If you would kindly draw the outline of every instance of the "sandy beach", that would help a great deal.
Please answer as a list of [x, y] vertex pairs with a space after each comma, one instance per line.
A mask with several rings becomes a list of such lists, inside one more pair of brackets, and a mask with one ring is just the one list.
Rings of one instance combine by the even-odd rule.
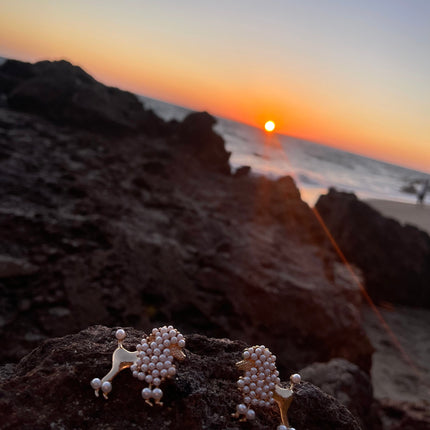
[[406, 203], [384, 200], [370, 199], [365, 201], [375, 209], [385, 216], [393, 218], [404, 224], [408, 224], [413, 225], [425, 231], [430, 234], [430, 204], [417, 205], [417, 204]]

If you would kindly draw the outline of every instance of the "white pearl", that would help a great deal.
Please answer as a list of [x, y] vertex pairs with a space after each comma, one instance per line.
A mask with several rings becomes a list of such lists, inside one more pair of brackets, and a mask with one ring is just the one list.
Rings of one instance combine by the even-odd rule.
[[246, 417], [248, 420], [252, 420], [255, 419], [255, 414], [254, 410], [250, 409], [248, 409], [248, 411], [246, 413]]
[[91, 382], [91, 387], [96, 390], [96, 389], [100, 389], [101, 385], [101, 380], [98, 378], [94, 378]]
[[151, 358], [151, 362], [155, 364], [156, 363], [159, 361], [158, 358], [158, 356], [157, 355], [153, 355]]
[[176, 336], [177, 333], [176, 330], [170, 330], [169, 333], [169, 337], [171, 338], [175, 336]]
[[150, 358], [147, 356], [146, 356], [142, 358], [142, 363], [148, 365], [150, 362]]
[[149, 347], [148, 343], [144, 342], [146, 343], [144, 343], [141, 345], [141, 349], [144, 351], [146, 351]]
[[163, 346], [168, 347], [169, 347], [171, 343], [170, 340], [166, 339], [165, 341], [164, 339]]
[[264, 400], [260, 400], [258, 404], [260, 407], [265, 407], [266, 403]]
[[260, 349], [259, 347], [255, 349], [255, 354], [258, 356], [260, 356], [262, 351], [261, 352], [261, 347]]
[[154, 370], [156, 366], [155, 363], [151, 362], [148, 364], [148, 370], [150, 370], [150, 371]]
[[160, 378], [157, 377], [153, 379], [153, 383], [157, 388], [161, 383], [161, 382]]
[[178, 341], [177, 337], [175, 336], [173, 336], [170, 340], [171, 344], [176, 344]]
[[148, 366], [146, 364], [142, 364], [141, 367], [141, 371], [145, 373], [148, 369]]
[[251, 403], [251, 398], [249, 396], [245, 396], [243, 399], [244, 403], [247, 404]]
[[164, 367], [164, 363], [160, 361], [161, 362], [156, 363], [156, 370], [157, 368], [160, 372]]
[[137, 378], [138, 377], [138, 373], [140, 373], [136, 370], [132, 372], [133, 377]]
[[250, 382], [250, 377], [247, 376], [246, 375], [243, 379], [246, 385], [249, 385], [251, 381]]
[[137, 365], [135, 364], [133, 364], [130, 368], [131, 371], [133, 372], [137, 370]]
[[246, 405], [244, 404], [238, 404], [236, 409], [239, 414], [245, 414], [247, 409]]
[[181, 333], [178, 333], [177, 338], [179, 342], [181, 340], [185, 338], [184, 337]]
[[165, 340], [169, 338], [169, 333], [165, 332], [163, 333], [162, 334], [162, 339]]
[[182, 348], [185, 347], [185, 343], [186, 344], [184, 339], [180, 339], [182, 340], [178, 340], [178, 346]]
[[143, 399], [147, 400], [151, 398], [152, 396], [152, 390], [148, 389], [150, 388], [145, 388], [143, 389], [142, 390], [141, 394], [143, 398]]
[[152, 372], [152, 375], [154, 378], [159, 376], [159, 371], [158, 369], [154, 369]]
[[247, 352], [246, 349], [243, 353], [243, 359], [246, 360], [250, 358], [250, 354], [248, 350]]
[[175, 328], [171, 325], [170, 324], [167, 328], [169, 331], [174, 330], [175, 330], [176, 333], [176, 329], [173, 329]]
[[278, 426], [277, 429], [278, 430], [290, 430], [284, 425], [282, 424]]
[[167, 358], [170, 354], [170, 350], [169, 348], [165, 348], [163, 351], [163, 356], [164, 354]]
[[161, 355], [161, 350], [159, 348], [155, 348], [153, 351], [153, 354], [157, 356]]
[[243, 379], [239, 379], [237, 382], [237, 386], [240, 388], [243, 388], [245, 385], [245, 383]]
[[257, 355], [254, 353], [251, 354], [251, 359], [255, 361], [256, 359], [257, 361]]
[[145, 380], [148, 384], [152, 383], [153, 378], [152, 375], [148, 374], [147, 376], [146, 374]]
[[155, 342], [151, 342], [150, 347], [153, 351], [157, 346], [157, 343]]
[[101, 386], [102, 391], [107, 394], [107, 393], [111, 392], [112, 388], [112, 384], [109, 381], [105, 381]]
[[143, 372], [139, 372], [137, 376], [137, 378], [141, 381], [143, 381], [145, 378], [145, 374]]
[[247, 394], [248, 393], [250, 392], [250, 387], [248, 386], [244, 386], [242, 389], [243, 393]]
[[162, 327], [160, 330], [160, 332], [163, 336], [163, 334], [167, 334], [168, 332], [168, 330], [166, 326]]
[[299, 384], [301, 382], [301, 378], [300, 374], [296, 374], [298, 373], [292, 375], [291, 374], [290, 379], [293, 384]]
[[167, 369], [171, 367], [172, 366], [172, 362], [170, 360], [166, 360], [164, 363], [164, 367]]
[[251, 382], [249, 385], [249, 386], [251, 390], [255, 390], [257, 386], [254, 382]]
[[154, 399], [156, 400], [160, 400], [162, 398], [163, 394], [162, 390], [158, 388], [154, 388], [156, 389], [153, 389], [152, 394]]
[[162, 343], [163, 341], [162, 337], [160, 336], [158, 336], [155, 340], [156, 344], [158, 345]]
[[123, 329], [119, 329], [117, 330], [115, 335], [117, 339], [121, 341], [122, 340], [126, 337], [126, 334], [124, 330]]
[[173, 366], [171, 366], [168, 370], [168, 375], [170, 376], [174, 376], [176, 373], [176, 368]]
[[254, 405], [258, 405], [259, 401], [257, 398], [253, 398], [251, 402], [253, 406]]
[[167, 375], [168, 373], [167, 369], [162, 369], [160, 372], [160, 376], [163, 380]]

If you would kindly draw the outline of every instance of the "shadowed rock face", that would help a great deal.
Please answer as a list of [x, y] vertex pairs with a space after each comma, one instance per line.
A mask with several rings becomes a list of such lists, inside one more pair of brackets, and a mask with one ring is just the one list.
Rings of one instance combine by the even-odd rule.
[[68, 124], [105, 133], [121, 133], [133, 131], [143, 127], [157, 133], [161, 133], [166, 127], [163, 121], [150, 111], [145, 111], [142, 105], [133, 94], [100, 84], [80, 68], [65, 61], [44, 61], [32, 64], [8, 60], [0, 69], [0, 87], [6, 95], [10, 107], [44, 116], [60, 124]]
[[362, 270], [365, 280], [366, 287], [371, 297], [377, 301], [387, 301], [406, 305], [430, 307], [430, 239], [429, 235], [415, 227], [407, 225], [403, 226], [397, 221], [385, 217], [365, 203], [358, 200], [355, 195], [336, 191], [331, 189], [328, 194], [320, 197], [316, 205], [318, 211], [347, 258]]
[[[129, 369], [124, 370], [113, 381], [113, 388], [108, 400], [95, 397], [89, 382], [95, 377], [101, 377], [110, 370], [112, 352], [116, 347], [114, 331], [106, 327], [96, 326], [70, 336], [49, 340], [23, 359], [18, 365], [0, 367], [0, 420], [3, 429], [67, 428], [112, 429], [134, 428], [139, 429], [231, 429], [250, 428], [251, 424], [242, 424], [231, 416], [242, 399], [235, 383], [240, 375], [235, 366], [245, 345], [228, 339], [210, 339], [200, 335], [187, 335], [186, 360], [177, 365], [177, 377], [162, 384], [164, 406], [147, 406], [139, 393], [147, 385], [133, 377]], [[289, 414], [291, 424], [298, 428], [310, 430], [359, 430], [360, 426], [346, 408], [311, 384], [305, 382], [295, 387], [295, 396]], [[256, 408], [256, 419], [251, 426], [256, 429], [275, 429], [280, 422], [279, 412], [275, 406], [267, 409]], [[127, 328], [126, 348], [133, 351], [144, 333]]]
[[315, 363], [301, 370], [300, 373], [303, 379], [314, 384], [326, 393], [330, 394], [337, 399], [351, 411], [359, 420], [363, 429], [372, 430], [378, 430], [382, 428], [377, 415], [378, 406], [373, 397], [373, 391], [370, 377], [357, 366], [343, 359], [333, 359], [326, 363]]
[[[74, 332], [94, 324], [130, 325], [147, 330], [156, 325], [173, 324], [182, 331], [243, 340], [250, 344], [265, 344], [277, 353], [280, 371], [289, 372], [314, 362], [341, 356], [369, 370], [371, 347], [361, 327], [359, 314], [360, 294], [331, 253], [324, 249], [325, 237], [311, 210], [300, 198], [300, 193], [289, 176], [275, 181], [253, 176], [234, 177], [228, 174], [228, 156], [221, 138], [212, 132], [213, 119], [207, 114], [192, 114], [181, 124], [171, 125], [168, 133], [155, 136], [143, 128], [133, 134], [111, 136], [75, 126], [60, 124], [43, 111], [36, 115], [8, 109], [0, 109], [0, 306], [0, 342], [9, 346], [1, 351], [1, 361], [16, 361], [46, 338]], [[93, 82], [84, 72], [73, 69], [81, 81]]]

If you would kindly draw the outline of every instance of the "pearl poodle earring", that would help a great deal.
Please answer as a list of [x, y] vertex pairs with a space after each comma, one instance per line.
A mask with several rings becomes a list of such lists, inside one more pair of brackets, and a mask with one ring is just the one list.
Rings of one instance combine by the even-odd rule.
[[244, 376], [240, 376], [237, 385], [243, 396], [243, 402], [237, 406], [236, 413], [232, 415], [236, 418], [242, 417], [240, 421], [252, 420], [256, 417], [253, 407], [269, 407], [275, 403], [277, 403], [280, 410], [282, 424], [277, 427], [277, 430], [296, 430], [289, 425], [287, 414], [290, 405], [293, 399], [293, 386], [300, 383], [301, 379], [300, 374], [294, 374], [290, 376], [290, 388], [282, 388], [280, 385], [279, 373], [276, 367], [276, 356], [271, 353], [269, 349], [264, 346], [254, 346], [245, 349], [243, 353], [243, 360], [235, 364], [239, 369], [245, 371]]
[[185, 346], [185, 337], [178, 331], [171, 326], [158, 328], [154, 328], [149, 336], [142, 339], [140, 344], [137, 345], [136, 351], [130, 352], [123, 347], [123, 341], [127, 335], [123, 329], [116, 330], [116, 337], [118, 341], [118, 347], [114, 352], [112, 358], [112, 368], [102, 379], [94, 378], [91, 382], [91, 386], [95, 391], [95, 395], [99, 397], [99, 390], [101, 389], [104, 397], [107, 399], [109, 394], [112, 390], [112, 380], [123, 369], [130, 368], [134, 377], [147, 383], [148, 387], [142, 389], [142, 396], [146, 403], [152, 406], [151, 398], [157, 404], [162, 405], [161, 399], [163, 395], [162, 390], [158, 386], [167, 379], [174, 377], [176, 373], [176, 368], [174, 363], [174, 359], [181, 361], [187, 358], [182, 350]]

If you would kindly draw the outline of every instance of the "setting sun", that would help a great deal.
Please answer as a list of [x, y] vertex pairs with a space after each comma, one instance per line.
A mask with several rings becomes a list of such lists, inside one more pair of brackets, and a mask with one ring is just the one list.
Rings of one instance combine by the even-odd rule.
[[275, 128], [275, 123], [272, 121], [267, 121], [264, 126], [266, 131], [268, 132], [272, 132]]

